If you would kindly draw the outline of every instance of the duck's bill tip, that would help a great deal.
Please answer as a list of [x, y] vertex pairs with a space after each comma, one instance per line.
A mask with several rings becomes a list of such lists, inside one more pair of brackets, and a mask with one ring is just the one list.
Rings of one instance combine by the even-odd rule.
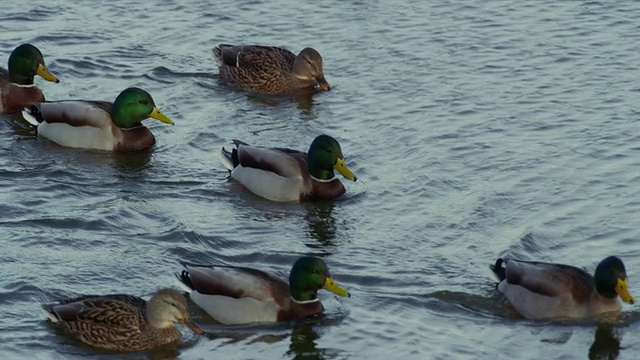
[[329, 91], [331, 90], [331, 86], [330, 85], [323, 76], [319, 76], [321, 77], [317, 78], [318, 85], [321, 89], [325, 91]]
[[60, 83], [56, 76], [50, 73], [48, 69], [42, 64], [38, 64], [38, 67], [36, 71], [36, 74], [48, 81], [56, 83]]
[[323, 288], [337, 295], [344, 297], [351, 297], [350, 293], [341, 287], [336, 284], [334, 280], [330, 277], [327, 277], [324, 284]]
[[203, 334], [204, 332], [201, 328], [196, 325], [185, 320], [181, 320], [180, 323], [192, 331], [197, 334]]
[[162, 113], [155, 107], [154, 107], [149, 117], [171, 125], [174, 125], [174, 122], [172, 120]]

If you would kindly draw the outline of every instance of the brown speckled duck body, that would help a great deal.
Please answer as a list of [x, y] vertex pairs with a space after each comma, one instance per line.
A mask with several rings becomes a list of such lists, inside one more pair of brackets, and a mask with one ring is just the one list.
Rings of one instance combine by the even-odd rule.
[[311, 93], [317, 86], [326, 91], [330, 90], [330, 86], [324, 77], [322, 57], [314, 48], [305, 48], [297, 55], [285, 49], [277, 47], [254, 45], [232, 45], [222, 44], [212, 50], [218, 64], [220, 77], [225, 81], [245, 91], [264, 94]]
[[200, 329], [187, 323], [187, 304], [184, 296], [174, 289], [164, 289], [157, 292], [148, 302], [138, 297], [123, 294], [107, 295], [89, 295], [60, 301], [56, 303], [42, 306], [43, 310], [50, 320], [64, 328], [67, 332], [85, 344], [101, 349], [121, 351], [141, 351], [173, 343], [181, 339], [181, 333], [172, 324], [178, 322], [187, 326], [195, 332], [201, 333]]

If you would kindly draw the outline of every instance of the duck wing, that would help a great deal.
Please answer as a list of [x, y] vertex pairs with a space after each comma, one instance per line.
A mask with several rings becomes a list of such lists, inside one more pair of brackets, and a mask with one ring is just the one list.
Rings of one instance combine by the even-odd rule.
[[283, 69], [290, 70], [297, 56], [286, 49], [276, 47], [256, 45], [234, 45], [222, 44], [214, 49], [214, 56], [220, 65], [224, 65], [232, 67], [250, 69], [248, 70]]
[[127, 295], [121, 295], [99, 296], [90, 295], [66, 300], [53, 304], [42, 305], [43, 309], [52, 321], [60, 323], [71, 332], [79, 336], [99, 338], [104, 330], [109, 332], [109, 341], [123, 341], [140, 334], [145, 321], [144, 314], [146, 303], [143, 299]]
[[573, 266], [558, 264], [539, 262], [530, 262], [515, 260], [506, 260], [505, 278], [508, 283], [521, 286], [534, 293], [546, 296], [553, 297], [569, 294], [578, 302], [582, 302], [588, 300], [591, 294], [593, 286], [593, 277], [582, 269]]
[[237, 147], [237, 159], [239, 164], [244, 167], [254, 168], [272, 172], [286, 178], [296, 178], [302, 176], [306, 171], [306, 153], [291, 149], [281, 148], [266, 148], [256, 147], [240, 143]]
[[42, 102], [32, 104], [31, 108], [26, 108], [23, 112], [23, 116], [31, 123], [35, 125], [45, 122], [51, 124], [58, 123], [62, 123], [77, 127], [87, 126], [98, 128], [110, 128], [112, 124], [111, 111], [112, 103], [100, 101], [66, 100], [64, 101]]
[[274, 276], [262, 271], [254, 269], [242, 267], [197, 265], [183, 264], [185, 268], [181, 274], [176, 274], [179, 280], [192, 291], [207, 295], [218, 295], [238, 299], [249, 297], [262, 301], [274, 298], [274, 291], [280, 291], [284, 285], [288, 292], [288, 285], [282, 280]]

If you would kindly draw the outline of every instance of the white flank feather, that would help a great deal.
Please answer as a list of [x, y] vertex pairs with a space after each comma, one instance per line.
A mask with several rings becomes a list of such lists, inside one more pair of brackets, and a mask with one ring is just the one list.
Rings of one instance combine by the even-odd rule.
[[239, 299], [218, 295], [204, 295], [194, 291], [190, 296], [193, 302], [200, 307], [217, 321], [226, 325], [233, 325], [260, 322], [276, 322], [279, 308], [273, 299], [262, 301], [247, 297]]
[[110, 129], [90, 127], [90, 126], [75, 127], [64, 123], [49, 123], [43, 122], [38, 127], [38, 134], [62, 146], [77, 148], [94, 149], [101, 150], [112, 151], [117, 141], [114, 137]]
[[231, 173], [232, 177], [239, 182], [249, 190], [255, 194], [272, 201], [279, 202], [296, 202], [300, 200], [300, 193], [303, 181], [301, 176], [290, 178], [280, 176], [274, 172], [249, 167], [237, 166]]
[[502, 292], [516, 310], [524, 317], [530, 319], [540, 319], [556, 317], [558, 313], [563, 314], [568, 314], [572, 312], [571, 306], [563, 306], [563, 300], [566, 296], [558, 297], [551, 297], [535, 293], [519, 285], [509, 284], [505, 279], [498, 284], [498, 290]]

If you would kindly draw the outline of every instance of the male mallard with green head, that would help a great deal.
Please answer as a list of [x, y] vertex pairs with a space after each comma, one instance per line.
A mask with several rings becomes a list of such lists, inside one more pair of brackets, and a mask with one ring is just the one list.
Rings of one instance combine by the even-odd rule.
[[304, 93], [313, 91], [317, 85], [323, 90], [330, 91], [330, 86], [324, 77], [322, 56], [314, 48], [305, 48], [297, 55], [285, 49], [277, 47], [253, 45], [232, 45], [222, 44], [213, 49], [214, 57], [218, 64], [221, 78], [245, 91], [266, 94]]
[[512, 259], [498, 259], [494, 265], [490, 267], [496, 276], [499, 282], [497, 286], [498, 290], [503, 293], [514, 308], [524, 317], [530, 319], [561, 318], [575, 318], [592, 317], [602, 313], [620, 311], [621, 307], [618, 297], [627, 303], [632, 304], [636, 301], [630, 294], [627, 287], [627, 276], [623, 262], [618, 257], [610, 256], [599, 262], [593, 277], [582, 269], [573, 266], [550, 263], [521, 261]]
[[36, 102], [40, 102], [45, 101], [43, 93], [34, 83], [34, 76], [38, 75], [48, 81], [57, 83], [60, 81], [47, 70], [42, 54], [39, 49], [30, 44], [22, 44], [13, 50], [9, 58], [8, 69], [0, 68], [0, 114], [10, 114], [19, 112], [24, 108]]
[[324, 289], [343, 297], [351, 296], [348, 292], [337, 285], [331, 277], [324, 261], [315, 257], [302, 257], [294, 263], [289, 276], [289, 283], [268, 273], [251, 268], [224, 266], [213, 266], [184, 264], [185, 270], [175, 276], [190, 293], [190, 299], [217, 321], [226, 325], [265, 322], [275, 322], [288, 321], [307, 317], [324, 312], [324, 308], [317, 296], [317, 290]]
[[109, 295], [91, 295], [63, 300], [53, 304], [47, 304], [42, 306], [43, 311], [50, 320], [63, 328], [70, 334], [87, 345], [102, 349], [122, 351], [141, 351], [173, 343], [181, 339], [181, 332], [172, 325], [179, 322], [198, 334], [203, 334], [201, 329], [188, 323], [187, 301], [181, 293], [172, 289], [163, 289], [155, 293], [148, 302], [138, 297], [123, 294]]
[[36, 103], [22, 112], [23, 116], [28, 122], [37, 127], [37, 131], [39, 135], [65, 147], [92, 149], [120, 152], [129, 152], [147, 149], [155, 144], [155, 138], [149, 129], [142, 125], [141, 121], [151, 118], [173, 125], [173, 121], [159, 111], [149, 93], [139, 88], [132, 87], [122, 91], [113, 102], [78, 100], [71, 100]]
[[345, 193], [344, 185], [335, 177], [334, 169], [349, 180], [356, 181], [356, 177], [346, 164], [339, 143], [329, 135], [320, 135], [314, 139], [307, 153], [285, 148], [264, 148], [251, 146], [238, 140], [233, 140], [236, 148], [231, 151], [222, 148], [221, 157], [223, 163], [231, 173], [232, 177], [252, 192], [271, 201], [283, 202], [324, 200], [336, 198]]

